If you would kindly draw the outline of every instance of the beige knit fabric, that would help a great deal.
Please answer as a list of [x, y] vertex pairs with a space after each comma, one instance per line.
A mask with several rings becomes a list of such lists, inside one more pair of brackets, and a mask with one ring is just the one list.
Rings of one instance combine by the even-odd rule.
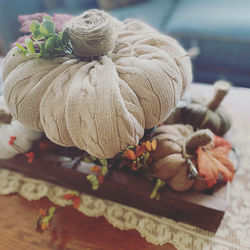
[[[114, 48], [96, 60], [83, 60], [84, 54], [80, 59], [76, 57], [61, 57], [50, 60], [38, 58], [25, 58], [18, 54], [15, 48], [8, 53], [3, 65], [4, 94], [6, 102], [13, 116], [23, 124], [35, 130], [44, 131], [49, 139], [60, 145], [67, 146], [75, 146], [86, 151], [92, 155], [102, 158], [109, 158], [130, 145], [136, 145], [144, 133], [144, 129], [149, 129], [164, 121], [175, 106], [192, 79], [191, 66], [189, 58], [186, 53], [175, 40], [158, 32], [142, 22], [135, 20], [129, 20], [122, 22], [110, 17], [114, 23], [115, 41]], [[87, 15], [96, 15], [95, 11]]]

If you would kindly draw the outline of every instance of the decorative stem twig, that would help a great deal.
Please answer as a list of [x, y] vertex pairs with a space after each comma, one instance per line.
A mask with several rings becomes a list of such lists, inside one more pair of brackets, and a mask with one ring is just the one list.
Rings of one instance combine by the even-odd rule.
[[222, 101], [227, 94], [231, 86], [229, 82], [220, 80], [220, 81], [215, 82], [214, 87], [215, 87], [215, 91], [213, 99], [207, 104], [208, 109], [215, 111], [219, 106]]

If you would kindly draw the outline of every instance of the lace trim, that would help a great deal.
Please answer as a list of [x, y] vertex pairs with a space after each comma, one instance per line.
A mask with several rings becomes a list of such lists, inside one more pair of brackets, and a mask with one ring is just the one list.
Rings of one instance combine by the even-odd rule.
[[[187, 224], [179, 223], [169, 219], [152, 215], [142, 211], [113, 202], [85, 194], [81, 194], [81, 202], [78, 210], [88, 216], [95, 217], [104, 216], [110, 224], [122, 230], [135, 229], [149, 242], [155, 245], [162, 245], [166, 243], [171, 243], [178, 249], [188, 250], [191, 249], [195, 250], [206, 249], [220, 250], [225, 249], [250, 249], [250, 189], [250, 173], [249, 169], [250, 157], [250, 124], [236, 124], [232, 130], [233, 142], [241, 152], [241, 167], [237, 173], [233, 182], [230, 188], [233, 191], [228, 194], [228, 208], [218, 230], [215, 234]], [[0, 194], [3, 195], [18, 193], [28, 200], [38, 200], [43, 197], [47, 197], [54, 203], [60, 206], [67, 206], [67, 201], [63, 199], [63, 195], [70, 190], [53, 184], [39, 180], [28, 178], [21, 174], [7, 170], [0, 169]]]

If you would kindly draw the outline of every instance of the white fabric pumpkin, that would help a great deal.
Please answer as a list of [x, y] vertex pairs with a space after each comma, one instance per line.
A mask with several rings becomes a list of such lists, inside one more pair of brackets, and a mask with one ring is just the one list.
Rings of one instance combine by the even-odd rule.
[[3, 64], [4, 96], [9, 109], [13, 116], [24, 125], [34, 130], [43, 131], [50, 140], [62, 146], [75, 146], [86, 151], [92, 155], [101, 158], [110, 158], [130, 145], [136, 145], [144, 133], [144, 129], [149, 129], [165, 121], [169, 114], [174, 108], [192, 79], [191, 65], [190, 60], [186, 53], [175, 40], [158, 32], [142, 22], [136, 20], [118, 21], [102, 11], [90, 10], [78, 17], [73, 18], [68, 24], [66, 29], [70, 35], [74, 53], [78, 56], [60, 57], [51, 60], [38, 58], [25, 58], [14, 49], [9, 52]]
[[10, 121], [10, 123], [5, 123], [5, 121], [4, 114], [9, 117], [8, 109], [6, 108], [3, 96], [0, 95], [0, 115], [0, 129], [0, 159], [6, 159], [11, 158], [20, 153], [15, 147], [9, 144], [10, 138], [14, 136], [17, 139], [13, 142], [23, 151], [21, 152], [26, 152], [32, 148], [33, 142], [41, 137], [42, 133], [35, 131], [32, 130], [28, 128], [19, 122], [15, 120]]

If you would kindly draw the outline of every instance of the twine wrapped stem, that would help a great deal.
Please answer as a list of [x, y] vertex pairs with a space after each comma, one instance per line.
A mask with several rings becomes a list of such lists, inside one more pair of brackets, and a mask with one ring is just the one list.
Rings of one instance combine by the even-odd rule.
[[229, 82], [221, 80], [216, 82], [215, 83], [214, 85], [215, 89], [215, 93], [213, 98], [207, 105], [208, 109], [215, 111], [219, 106], [222, 101], [227, 94], [231, 86]]
[[213, 133], [208, 129], [202, 129], [204, 130], [199, 130], [192, 134], [192, 136], [188, 138], [185, 142], [184, 149], [185, 153], [186, 153], [190, 155], [194, 153], [198, 147], [202, 146], [206, 146], [207, 145], [213, 141]]
[[81, 58], [98, 57], [103, 55], [114, 48], [116, 38], [114, 30], [116, 22], [116, 19], [112, 18], [109, 14], [99, 10], [94, 9], [85, 12], [81, 15], [73, 18], [67, 23], [66, 27], [66, 31], [69, 35], [72, 47], [75, 55]]

